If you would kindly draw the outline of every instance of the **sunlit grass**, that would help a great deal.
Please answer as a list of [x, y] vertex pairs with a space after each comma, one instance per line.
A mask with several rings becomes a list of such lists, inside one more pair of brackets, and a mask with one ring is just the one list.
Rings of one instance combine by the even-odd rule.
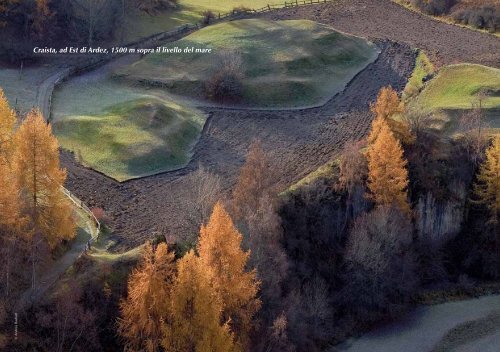
[[407, 83], [403, 92], [403, 99], [406, 100], [417, 95], [424, 85], [423, 79], [428, 76], [434, 73], [434, 66], [426, 55], [423, 50], [419, 50], [418, 54], [415, 61], [415, 67], [412, 74]]
[[169, 47], [179, 47], [212, 48], [213, 54], [151, 54], [142, 60], [117, 71], [117, 75], [132, 81], [149, 82], [156, 85], [161, 84], [171, 92], [181, 95], [187, 95], [197, 99], [203, 99], [205, 83], [221, 63], [217, 59], [217, 52], [228, 51], [239, 53], [243, 61], [242, 70], [244, 74], [242, 105], [254, 107], [298, 107], [322, 104], [338, 92], [362, 69], [377, 57], [378, 51], [374, 45], [361, 38], [340, 33], [324, 25], [305, 20], [277, 21], [251, 19], [223, 23], [204, 28], [174, 43], [169, 43]]
[[128, 5], [127, 14], [124, 27], [125, 31], [125, 41], [129, 42], [160, 32], [170, 30], [178, 26], [188, 23], [195, 23], [201, 20], [204, 11], [210, 10], [217, 16], [231, 11], [235, 8], [242, 7], [252, 9], [259, 9], [271, 4], [284, 4], [284, 0], [226, 0], [222, 1], [212, 0], [180, 0], [177, 8], [161, 12], [151, 15], [137, 9], [135, 5]]
[[170, 102], [152, 98], [143, 98], [111, 106], [96, 114], [90, 115], [71, 115], [54, 122], [54, 130], [62, 147], [75, 152], [79, 161], [120, 181], [153, 173], [169, 170], [183, 166], [188, 162], [191, 155], [191, 149], [199, 135], [204, 123], [203, 115], [195, 111]]
[[486, 66], [467, 64], [453, 65], [442, 68], [437, 76], [430, 81], [422, 92], [409, 105], [416, 109], [431, 112], [433, 116], [433, 126], [438, 129], [450, 135], [458, 133], [459, 121], [464, 112], [472, 108], [472, 105], [478, 103], [477, 93], [484, 90], [488, 95], [481, 103], [484, 115], [485, 129], [490, 133], [498, 133], [500, 129], [500, 70]]

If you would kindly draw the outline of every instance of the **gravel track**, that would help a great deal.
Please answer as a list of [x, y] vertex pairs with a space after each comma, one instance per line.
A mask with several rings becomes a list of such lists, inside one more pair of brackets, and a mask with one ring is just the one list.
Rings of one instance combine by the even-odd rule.
[[[499, 351], [500, 345], [500, 328], [497, 324], [498, 308], [500, 304], [500, 295], [492, 295], [463, 301], [449, 302], [436, 305], [419, 307], [404, 317], [397, 321], [369, 332], [356, 339], [351, 339], [328, 351], [331, 352], [434, 352], [438, 351], [469, 352], [488, 352]], [[480, 329], [468, 329], [457, 334], [452, 340], [447, 334], [463, 324], [470, 324], [475, 322]], [[446, 338], [447, 343], [444, 347], [441, 343]], [[488, 324], [488, 320], [496, 320]]]

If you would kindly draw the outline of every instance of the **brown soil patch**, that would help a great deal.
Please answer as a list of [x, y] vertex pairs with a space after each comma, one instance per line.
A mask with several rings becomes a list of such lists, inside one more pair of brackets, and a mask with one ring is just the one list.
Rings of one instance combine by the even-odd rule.
[[390, 85], [402, 90], [413, 67], [415, 53], [409, 46], [381, 41], [382, 52], [377, 60], [363, 71], [338, 95], [321, 108], [292, 111], [243, 111], [226, 109], [209, 109], [210, 118], [196, 147], [193, 159], [187, 167], [181, 170], [122, 183], [118, 183], [105, 176], [77, 164], [70, 153], [62, 152], [62, 163], [68, 170], [67, 187], [90, 206], [103, 207], [113, 218], [113, 233], [119, 243], [116, 249], [129, 248], [140, 244], [158, 232], [176, 237], [185, 235], [186, 229], [183, 215], [189, 210], [182, 200], [192, 197], [186, 176], [201, 164], [220, 174], [223, 178], [226, 191], [232, 186], [251, 142], [258, 137], [268, 151], [276, 169], [276, 182], [285, 188], [326, 162], [337, 152], [346, 141], [363, 137], [368, 129], [372, 116], [368, 108], [368, 102], [372, 101], [382, 86]]
[[371, 38], [386, 39], [407, 44], [413, 47], [426, 50], [432, 58], [439, 64], [447, 64], [463, 62], [476, 63], [500, 68], [500, 38], [493, 35], [480, 32], [435, 20], [428, 16], [411, 11], [389, 0], [338, 0], [340, 1], [314, 6], [307, 6], [280, 10], [272, 13], [266, 14], [265, 17], [273, 19], [307, 19], [330, 25], [336, 29], [353, 34]]

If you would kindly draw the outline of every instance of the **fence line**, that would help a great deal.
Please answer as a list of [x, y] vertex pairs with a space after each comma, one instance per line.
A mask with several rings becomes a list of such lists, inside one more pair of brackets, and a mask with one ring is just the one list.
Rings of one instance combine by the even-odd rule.
[[218, 13], [216, 20], [223, 20], [229, 18], [237, 18], [245, 15], [252, 14], [259, 14], [269, 12], [275, 10], [286, 8], [290, 8], [303, 6], [333, 2], [337, 0], [296, 0], [294, 1], [286, 2], [279, 4], [268, 4], [267, 6], [257, 9], [239, 8], [241, 9], [236, 8], [229, 12], [225, 13]]
[[62, 187], [62, 192], [79, 208], [84, 211], [84, 212], [87, 216], [90, 221], [94, 224], [96, 231], [95, 235], [91, 232], [92, 241], [97, 241], [99, 237], [101, 228], [101, 224], [92, 211], [86, 204], [75, 196], [68, 190], [66, 188]]

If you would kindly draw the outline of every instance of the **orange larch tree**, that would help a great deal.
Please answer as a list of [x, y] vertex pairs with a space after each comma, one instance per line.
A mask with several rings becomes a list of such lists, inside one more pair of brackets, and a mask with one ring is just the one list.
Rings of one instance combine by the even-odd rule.
[[59, 165], [59, 152], [57, 140], [52, 134], [52, 129], [45, 121], [39, 110], [33, 110], [27, 116], [14, 135], [15, 153], [14, 162], [16, 169], [17, 184], [20, 188], [22, 210], [29, 218], [30, 233], [32, 272], [32, 288], [36, 288], [35, 273], [37, 249], [41, 241], [53, 249], [63, 240], [72, 239], [75, 235], [76, 224], [71, 204], [62, 191], [62, 187], [66, 177], [66, 173]]
[[407, 187], [409, 183], [408, 179], [407, 162], [403, 155], [403, 150], [400, 143], [394, 136], [386, 122], [382, 120], [380, 131], [376, 138], [368, 147], [367, 155], [368, 163], [368, 187], [370, 192], [369, 197], [374, 201], [377, 206], [396, 206], [407, 214], [411, 210], [408, 201]]
[[259, 141], [254, 141], [250, 146], [245, 162], [240, 171], [238, 179], [233, 191], [232, 198], [232, 213], [238, 221], [250, 211], [251, 212], [258, 207], [261, 198], [267, 194], [273, 193], [273, 184], [272, 169], [269, 160], [264, 151]]
[[211, 284], [210, 271], [205, 269], [199, 259], [191, 249], [178, 263], [178, 274], [171, 295], [171, 317], [165, 320], [162, 344], [165, 351], [172, 352], [182, 352], [186, 351], [201, 352], [209, 352], [213, 351], [224, 352], [237, 352], [242, 350], [234, 341], [234, 335], [230, 330], [229, 325], [221, 320], [221, 315], [223, 307], [221, 298]]
[[14, 149], [13, 138], [16, 121], [16, 115], [10, 107], [8, 102], [2, 90], [0, 88], [0, 185], [1, 189], [0, 194], [0, 225], [8, 226], [10, 227], [19, 223], [20, 212], [19, 201], [19, 189], [15, 178], [14, 169], [14, 156], [13, 158]]
[[500, 136], [496, 135], [493, 139], [493, 142], [487, 149], [485, 154], [486, 158], [480, 167], [476, 182], [474, 186], [474, 192], [478, 203], [482, 204], [489, 210], [488, 223], [494, 230], [496, 236], [497, 246], [500, 251], [500, 176]]
[[372, 128], [368, 138], [368, 143], [371, 144], [377, 136], [381, 128], [382, 120], [386, 121], [392, 131], [398, 139], [405, 143], [411, 143], [415, 140], [411, 134], [407, 123], [394, 119], [395, 116], [403, 113], [405, 109], [404, 104], [400, 99], [396, 91], [390, 86], [381, 88], [375, 102], [370, 105], [371, 111], [375, 114], [375, 118], [372, 124]]
[[15, 175], [14, 158], [14, 145], [13, 141], [14, 129], [17, 120], [14, 112], [10, 107], [8, 102], [2, 90], [0, 88], [0, 263], [2, 279], [0, 282], [0, 286], [5, 295], [9, 296], [12, 288], [11, 275], [12, 271], [16, 265], [15, 262], [22, 260], [19, 251], [22, 238], [19, 234], [20, 227], [23, 223], [20, 211], [19, 188]]
[[174, 253], [169, 251], [166, 243], [161, 243], [155, 250], [151, 244], [147, 246], [143, 255], [141, 264], [131, 274], [128, 281], [128, 297], [120, 303], [121, 317], [118, 321], [118, 331], [124, 340], [127, 351], [140, 351], [155, 352], [160, 351], [160, 345], [163, 337], [162, 326], [163, 322], [170, 319], [171, 309], [171, 293], [176, 275], [176, 270]]
[[260, 284], [257, 279], [255, 270], [247, 271], [247, 264], [251, 251], [244, 252], [241, 247], [242, 236], [236, 228], [231, 218], [219, 201], [215, 206], [212, 214], [206, 226], [202, 226], [198, 246], [198, 252], [204, 268], [212, 272], [212, 284], [221, 297], [223, 304], [223, 321], [229, 321], [231, 329], [237, 336], [244, 349], [248, 342], [250, 333], [253, 328], [253, 318], [260, 308], [261, 302], [257, 296]]
[[46, 123], [40, 111], [34, 109], [27, 116], [15, 134], [16, 151], [15, 155], [16, 173], [21, 191], [24, 209], [31, 218], [33, 230], [40, 233], [52, 249], [62, 240], [67, 240], [74, 237], [76, 224], [70, 202], [64, 194], [62, 188], [66, 178], [66, 171], [60, 168], [59, 157], [59, 148], [57, 139], [53, 136], [51, 126]]

